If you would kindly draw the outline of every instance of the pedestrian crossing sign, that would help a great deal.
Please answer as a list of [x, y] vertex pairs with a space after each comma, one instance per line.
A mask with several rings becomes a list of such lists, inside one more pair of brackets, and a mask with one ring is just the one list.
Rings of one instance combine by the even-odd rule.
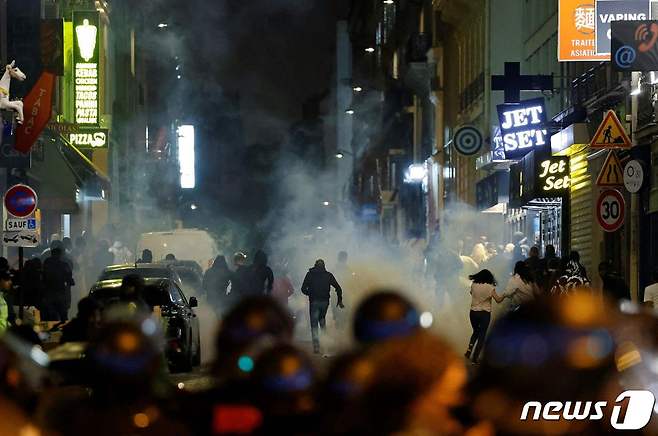
[[606, 114], [602, 122], [599, 126], [590, 144], [590, 148], [630, 148], [632, 145], [631, 141], [615, 112], [611, 110], [606, 113]]
[[597, 185], [601, 187], [610, 187], [623, 185], [623, 168], [619, 159], [615, 151], [611, 150], [608, 155], [598, 176], [596, 182]]

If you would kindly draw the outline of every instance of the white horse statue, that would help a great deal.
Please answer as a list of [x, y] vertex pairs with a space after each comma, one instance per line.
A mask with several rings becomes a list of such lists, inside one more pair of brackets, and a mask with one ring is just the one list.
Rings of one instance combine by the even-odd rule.
[[0, 109], [9, 109], [15, 111], [17, 114], [17, 123], [22, 124], [24, 119], [23, 106], [23, 102], [19, 100], [11, 101], [9, 99], [11, 78], [14, 78], [20, 81], [24, 81], [26, 79], [26, 75], [17, 67], [15, 67], [15, 61], [13, 61], [5, 67], [5, 72], [0, 80]]

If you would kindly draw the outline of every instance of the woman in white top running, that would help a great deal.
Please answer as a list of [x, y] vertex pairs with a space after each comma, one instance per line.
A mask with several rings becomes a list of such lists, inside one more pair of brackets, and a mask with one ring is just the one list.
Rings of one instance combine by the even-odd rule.
[[[483, 347], [491, 317], [492, 303], [492, 298], [501, 303], [504, 297], [497, 295], [495, 287], [497, 283], [492, 273], [489, 270], [485, 269], [475, 274], [468, 277], [473, 281], [470, 292], [472, 296], [470, 312], [469, 316], [473, 331], [465, 356], [468, 359], [472, 358], [473, 363], [478, 363], [480, 353]], [[472, 349], [475, 345], [475, 350]]]
[[517, 309], [521, 305], [535, 299], [538, 293], [538, 289], [531, 271], [525, 262], [520, 261], [515, 264], [514, 272], [502, 294], [503, 299], [506, 298], [510, 298], [512, 302], [510, 307], [512, 311]]

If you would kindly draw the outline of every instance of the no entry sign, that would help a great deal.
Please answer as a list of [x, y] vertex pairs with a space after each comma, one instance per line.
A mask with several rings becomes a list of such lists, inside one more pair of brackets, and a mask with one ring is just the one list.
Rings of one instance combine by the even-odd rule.
[[610, 189], [602, 192], [599, 196], [596, 208], [597, 220], [604, 231], [609, 232], [613, 232], [618, 230], [623, 225], [625, 217], [625, 204], [623, 196], [619, 191]]
[[4, 196], [4, 205], [7, 212], [14, 217], [23, 218], [30, 216], [37, 209], [37, 196], [35, 191], [30, 186], [19, 184], [10, 187]]

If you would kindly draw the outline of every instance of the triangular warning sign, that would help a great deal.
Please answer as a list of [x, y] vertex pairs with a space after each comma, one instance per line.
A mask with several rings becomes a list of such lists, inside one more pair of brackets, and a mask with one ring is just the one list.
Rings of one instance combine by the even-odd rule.
[[614, 150], [611, 150], [608, 155], [598, 176], [596, 182], [597, 185], [602, 187], [623, 185], [623, 168], [619, 159]]
[[606, 114], [602, 122], [599, 126], [590, 144], [590, 147], [595, 148], [630, 148], [632, 143], [615, 112], [611, 110], [606, 113]]

